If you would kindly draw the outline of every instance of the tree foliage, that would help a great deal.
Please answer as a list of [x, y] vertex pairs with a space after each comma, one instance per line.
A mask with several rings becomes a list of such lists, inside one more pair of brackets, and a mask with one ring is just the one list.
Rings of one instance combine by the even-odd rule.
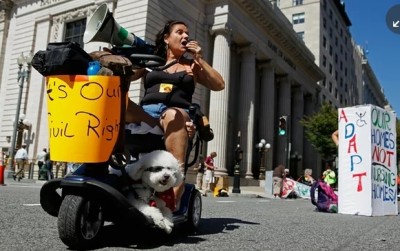
[[[338, 115], [337, 110], [333, 108], [327, 103], [325, 103], [318, 112], [299, 121], [303, 126], [305, 130], [305, 136], [309, 142], [313, 145], [318, 153], [326, 160], [331, 160], [337, 153], [337, 147], [333, 142], [331, 136], [334, 131], [338, 129]], [[400, 162], [400, 123], [396, 123], [396, 138], [397, 150], [396, 148], [397, 156], [397, 162]]]
[[338, 129], [338, 117], [337, 110], [332, 108], [328, 103], [324, 103], [321, 108], [318, 112], [299, 121], [303, 126], [305, 130], [305, 136], [308, 141], [315, 147], [316, 151], [320, 154], [323, 159], [328, 160], [332, 160], [337, 153], [337, 148], [333, 141], [331, 137], [332, 133]]

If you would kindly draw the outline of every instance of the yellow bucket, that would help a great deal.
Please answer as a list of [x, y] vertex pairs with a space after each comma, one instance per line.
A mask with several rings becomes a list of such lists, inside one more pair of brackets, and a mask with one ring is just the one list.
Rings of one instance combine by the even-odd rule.
[[121, 101], [120, 78], [117, 76], [97, 76], [75, 75], [56, 75], [54, 76], [48, 76], [46, 85], [47, 91], [48, 119], [49, 139], [51, 154], [51, 160], [67, 162], [84, 162], [89, 163], [104, 162], [108, 160], [117, 140], [120, 127], [120, 107]]

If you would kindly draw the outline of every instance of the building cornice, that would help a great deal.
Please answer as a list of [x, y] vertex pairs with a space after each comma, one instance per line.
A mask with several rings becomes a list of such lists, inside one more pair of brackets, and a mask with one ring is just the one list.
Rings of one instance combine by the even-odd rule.
[[315, 64], [315, 58], [311, 51], [307, 47], [301, 39], [297, 36], [290, 23], [278, 7], [274, 7], [268, 0], [254, 0], [250, 1], [246, 0], [236, 0], [234, 1], [254, 18], [261, 27], [263, 27], [273, 40], [280, 46], [282, 50], [287, 52], [296, 63], [300, 67], [306, 72], [307, 72], [312, 79], [316, 81], [323, 79], [325, 75], [321, 69]]

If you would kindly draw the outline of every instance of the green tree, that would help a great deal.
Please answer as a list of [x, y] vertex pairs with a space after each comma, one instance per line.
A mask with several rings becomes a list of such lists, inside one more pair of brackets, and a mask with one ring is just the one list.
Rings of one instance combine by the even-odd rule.
[[315, 147], [316, 151], [320, 154], [323, 159], [328, 160], [332, 160], [335, 155], [337, 155], [337, 148], [333, 141], [331, 137], [332, 133], [338, 129], [338, 114], [337, 110], [331, 107], [328, 103], [324, 103], [318, 112], [310, 116], [307, 116], [303, 119], [299, 121], [303, 126], [305, 130], [305, 136], [308, 141]]

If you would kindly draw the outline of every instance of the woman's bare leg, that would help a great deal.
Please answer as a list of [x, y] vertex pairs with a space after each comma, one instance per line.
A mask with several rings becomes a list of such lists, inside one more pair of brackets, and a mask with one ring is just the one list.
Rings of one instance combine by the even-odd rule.
[[[160, 123], [164, 131], [165, 142], [166, 150], [170, 152], [179, 162], [181, 165], [181, 171], [184, 175], [185, 169], [185, 164], [186, 152], [188, 141], [188, 134], [186, 126], [186, 122], [190, 121], [188, 114], [184, 110], [176, 108], [170, 108], [164, 112], [160, 119]], [[184, 181], [181, 184], [174, 188], [175, 197], [176, 201], [175, 201], [177, 208], [180, 204], [180, 200], [183, 194], [184, 190]]]

